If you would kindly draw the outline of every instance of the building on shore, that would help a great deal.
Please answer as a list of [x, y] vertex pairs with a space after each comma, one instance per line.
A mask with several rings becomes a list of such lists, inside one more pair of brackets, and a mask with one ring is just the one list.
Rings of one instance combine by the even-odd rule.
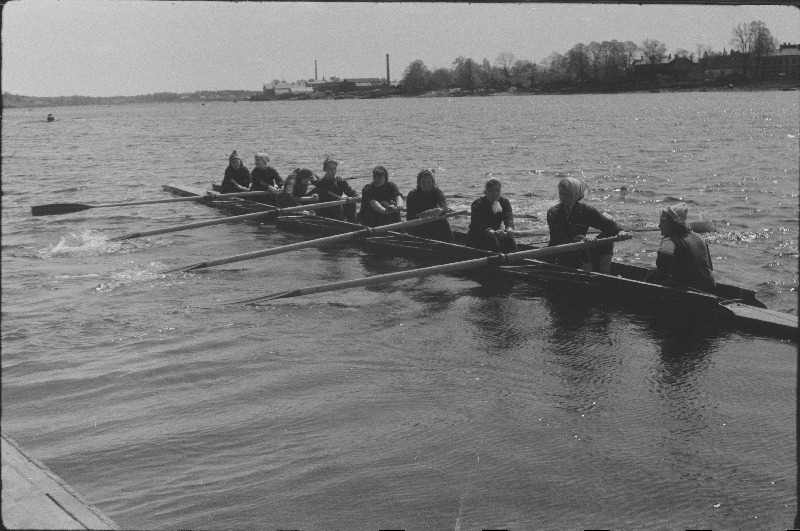
[[800, 81], [800, 44], [793, 44], [785, 43], [780, 45], [776, 53], [762, 58], [759, 67], [759, 76], [764, 79], [783, 79], [796, 82]]
[[302, 80], [293, 83], [281, 82], [274, 82], [263, 85], [263, 91], [265, 99], [276, 99], [289, 98], [295, 96], [311, 95], [314, 91], [313, 87], [309, 85], [306, 81]]

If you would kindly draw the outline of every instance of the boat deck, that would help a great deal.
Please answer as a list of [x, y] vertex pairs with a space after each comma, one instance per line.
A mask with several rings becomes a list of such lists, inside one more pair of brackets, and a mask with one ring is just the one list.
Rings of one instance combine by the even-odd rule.
[[2, 435], [1, 447], [2, 455], [2, 523], [4, 529], [119, 529], [113, 521], [78, 495], [61, 479], [40, 462], [28, 455], [9, 437]]

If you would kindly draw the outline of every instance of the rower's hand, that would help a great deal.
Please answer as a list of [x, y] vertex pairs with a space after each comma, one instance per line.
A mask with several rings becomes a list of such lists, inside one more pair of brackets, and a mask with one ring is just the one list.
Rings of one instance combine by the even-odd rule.
[[356, 197], [351, 197], [344, 195], [342, 197], [343, 200], [350, 204], [358, 202]]
[[589, 243], [593, 242], [597, 240], [597, 235], [593, 234], [589, 234], [591, 235], [586, 235], [583, 239], [583, 241]]
[[505, 231], [505, 233], [511, 236], [514, 236], [514, 229], [512, 228], [506, 228]]
[[626, 231], [620, 231], [617, 236], [618, 236], [622, 239], [620, 240], [627, 240], [632, 238], [633, 237], [632, 234], [631, 234]]
[[311, 202], [317, 202], [319, 201], [319, 197], [318, 194], [313, 194], [310, 196]]

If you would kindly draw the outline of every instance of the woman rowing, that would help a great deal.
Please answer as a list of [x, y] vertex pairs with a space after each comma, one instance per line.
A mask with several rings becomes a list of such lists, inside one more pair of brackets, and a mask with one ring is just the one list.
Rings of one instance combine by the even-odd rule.
[[281, 191], [277, 196], [277, 206], [282, 208], [298, 206], [303, 203], [314, 202], [318, 201], [318, 196], [307, 193], [309, 186], [313, 183], [315, 175], [311, 170], [298, 168], [288, 175]]
[[[594, 207], [580, 202], [588, 188], [586, 183], [575, 178], [567, 177], [560, 180], [558, 185], [559, 203], [548, 210], [547, 218], [550, 234], [549, 246], [595, 240], [597, 236], [587, 236], [587, 232], [590, 227], [600, 230], [600, 238], [627, 234], [619, 224], [604, 215]], [[609, 274], [613, 249], [613, 243], [586, 250], [574, 251], [557, 255], [553, 260], [560, 265]]]
[[253, 198], [256, 201], [276, 206], [277, 202], [276, 197], [280, 192], [283, 185], [283, 181], [275, 169], [269, 165], [270, 157], [265, 153], [255, 153], [255, 167], [251, 173], [251, 191], [263, 191], [269, 193], [264, 196]]
[[[408, 193], [406, 205], [407, 213], [406, 217], [409, 221], [417, 218], [436, 217], [443, 215], [448, 209], [446, 199], [443, 193], [436, 185], [433, 169], [424, 169], [417, 174], [417, 187]], [[410, 229], [411, 234], [443, 242], [454, 243], [453, 234], [447, 218]]]
[[340, 220], [346, 220], [353, 223], [356, 221], [356, 200], [360, 198], [357, 192], [351, 188], [349, 184], [343, 179], [337, 176], [338, 162], [331, 157], [327, 157], [323, 163], [323, 168], [325, 175], [315, 184], [315, 188], [309, 193], [318, 195], [319, 202], [330, 202], [348, 198], [348, 204], [344, 205], [339, 205], [329, 208], [321, 209], [316, 211], [319, 216]]
[[510, 202], [502, 195], [501, 182], [493, 177], [485, 182], [484, 196], [474, 201], [471, 206], [471, 220], [467, 236], [468, 245], [489, 251], [506, 253], [518, 251], [514, 236], [514, 224], [512, 208]]
[[380, 165], [372, 169], [373, 182], [364, 186], [362, 190], [362, 199], [361, 208], [358, 214], [358, 220], [361, 224], [371, 227], [375, 227], [401, 222], [401, 209], [403, 205], [403, 197], [395, 183], [389, 181], [387, 168]]
[[238, 154], [235, 149], [229, 157], [229, 164], [225, 171], [224, 177], [220, 189], [221, 194], [230, 193], [245, 192], [249, 191], [251, 180], [251, 176], [249, 171], [243, 164], [242, 158]]
[[662, 208], [659, 225], [663, 238], [657, 253], [656, 265], [657, 269], [654, 277], [648, 280], [675, 287], [686, 287], [711, 293], [715, 293], [715, 282], [712, 271], [713, 267], [707, 242], [699, 235], [691, 231], [686, 222], [688, 207], [683, 203]]

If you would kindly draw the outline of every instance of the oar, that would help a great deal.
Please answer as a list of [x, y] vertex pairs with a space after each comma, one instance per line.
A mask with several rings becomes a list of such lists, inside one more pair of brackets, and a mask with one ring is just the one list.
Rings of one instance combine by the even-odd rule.
[[278, 215], [325, 208], [332, 205], [344, 204], [348, 201], [342, 201], [304, 205], [279, 209], [274, 207], [270, 210], [248, 214], [226, 217], [217, 219], [174, 226], [158, 229], [127, 234], [109, 239], [109, 241], [116, 241], [136, 238], [191, 229], [219, 224], [249, 220], [256, 219], [273, 215]]
[[162, 275], [175, 272], [183, 272], [226, 264], [279, 254], [295, 250], [363, 237], [393, 231], [402, 230], [447, 218], [458, 213], [453, 212], [443, 216], [423, 218], [376, 227], [366, 227], [360, 230], [350, 232], [282, 246], [206, 261], [161, 272]]
[[[705, 233], [716, 232], [716, 224], [712, 221], [700, 220], [688, 223], [693, 232], [698, 233]], [[549, 235], [549, 230], [547, 229], [539, 230], [515, 231], [514, 234], [519, 237], [536, 236], [544, 236]], [[660, 228], [656, 227], [636, 227], [622, 229], [628, 232], [641, 232], [660, 231]], [[593, 230], [588, 233], [599, 233], [599, 231]]]
[[579, 249], [589, 248], [614, 242], [629, 239], [629, 235], [625, 237], [618, 236], [590, 241], [585, 241], [538, 249], [517, 252], [504, 255], [502, 254], [452, 263], [350, 280], [337, 282], [292, 290], [235, 302], [227, 303], [252, 305], [262, 302], [282, 298], [286, 298], [364, 286], [391, 282], [411, 278], [417, 278], [441, 273], [457, 271], [491, 265], [501, 265], [526, 259], [555, 255]]
[[31, 210], [33, 216], [57, 215], [73, 213], [95, 208], [122, 207], [188, 201], [202, 202], [203, 201], [212, 201], [218, 199], [255, 196], [264, 195], [269, 192], [255, 191], [257, 192], [246, 192], [223, 194], [211, 194], [155, 200], [144, 201], [100, 204], [58, 203], [33, 206]]

